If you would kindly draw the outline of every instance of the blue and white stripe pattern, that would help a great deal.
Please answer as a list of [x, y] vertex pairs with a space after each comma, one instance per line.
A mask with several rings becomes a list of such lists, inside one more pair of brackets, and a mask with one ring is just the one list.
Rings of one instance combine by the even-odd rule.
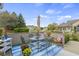
[[43, 56], [54, 56], [63, 48], [59, 46], [54, 45], [56, 46], [53, 47], [52, 45], [50, 48], [48, 48], [47, 52], [42, 55]]
[[57, 54], [62, 48], [62, 47], [55, 45], [51, 46], [50, 46], [46, 49], [45, 49], [38, 53], [33, 55], [34, 56], [53, 56]]
[[[54, 45], [46, 47], [44, 45], [43, 47], [39, 49], [40, 51], [39, 53], [38, 50], [36, 47], [32, 47], [32, 51], [31, 56], [53, 56], [57, 54], [62, 48], [63, 47], [58, 46], [54, 44]], [[16, 45], [18, 46], [14, 46], [12, 49], [12, 52], [13, 56], [22, 56], [22, 52], [21, 47], [20, 45]]]
[[22, 56], [22, 52], [21, 47], [20, 45], [15, 45], [17, 46], [13, 46], [12, 49], [12, 55], [15, 56]]

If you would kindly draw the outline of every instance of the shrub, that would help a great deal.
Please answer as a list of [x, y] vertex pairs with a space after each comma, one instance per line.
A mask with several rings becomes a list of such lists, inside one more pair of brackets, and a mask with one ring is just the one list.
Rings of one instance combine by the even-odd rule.
[[77, 41], [79, 41], [79, 36], [78, 38], [79, 35], [75, 33], [73, 33], [72, 36], [72, 40]]
[[48, 30], [45, 31], [45, 32], [47, 36], [50, 36], [52, 32]]
[[15, 27], [14, 32], [29, 32], [29, 29], [27, 28], [16, 28]]
[[24, 56], [29, 56], [31, 53], [31, 49], [30, 48], [26, 48], [22, 51]]
[[65, 43], [66, 43], [70, 40], [70, 36], [69, 33], [65, 33], [64, 35], [65, 39]]
[[0, 29], [0, 37], [2, 34], [2, 29]]
[[65, 33], [64, 35], [65, 39], [65, 43], [66, 43], [70, 40], [77, 41], [79, 41], [79, 33]]

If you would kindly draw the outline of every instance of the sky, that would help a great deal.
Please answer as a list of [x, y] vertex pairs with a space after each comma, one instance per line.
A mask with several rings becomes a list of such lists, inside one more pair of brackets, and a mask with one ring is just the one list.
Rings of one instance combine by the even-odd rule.
[[67, 3], [4, 3], [3, 8], [4, 6], [4, 10], [6, 10], [11, 13], [14, 12], [16, 12], [17, 15], [20, 13], [23, 15], [25, 23], [27, 24], [25, 25], [35, 25], [36, 27], [37, 17], [38, 16], [40, 15], [41, 17], [41, 21], [40, 19], [41, 23], [40, 21], [41, 25], [41, 27], [45, 27], [49, 24], [56, 23], [60, 24], [64, 22], [68, 22], [66, 21], [71, 20], [79, 19], [79, 4], [77, 3], [69, 3], [71, 4]]

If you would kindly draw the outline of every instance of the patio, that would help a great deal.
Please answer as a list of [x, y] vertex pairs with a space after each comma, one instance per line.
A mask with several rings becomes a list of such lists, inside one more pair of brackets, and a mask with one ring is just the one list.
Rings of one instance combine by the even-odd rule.
[[69, 51], [78, 55], [79, 55], [79, 42], [75, 41], [69, 41], [64, 47], [65, 50]]
[[[50, 44], [49, 40], [48, 42], [47, 39], [43, 38], [40, 37], [39, 40], [34, 37], [32, 38], [30, 38], [31, 41], [32, 42], [28, 44], [29, 48], [33, 49], [32, 50], [31, 56], [48, 56], [46, 55], [51, 56], [53, 56], [57, 54], [62, 48], [62, 46], [59, 46], [53, 43]], [[12, 50], [13, 56], [22, 56], [22, 54], [21, 45], [16, 45], [14, 46], [13, 46]], [[38, 47], [38, 45], [39, 45], [39, 46]]]

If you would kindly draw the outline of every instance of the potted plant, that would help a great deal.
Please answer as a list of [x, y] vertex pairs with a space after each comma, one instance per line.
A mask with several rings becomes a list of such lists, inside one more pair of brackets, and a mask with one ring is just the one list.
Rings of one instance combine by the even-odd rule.
[[31, 49], [30, 48], [26, 48], [22, 51], [24, 56], [29, 56], [31, 53]]
[[30, 48], [25, 44], [24, 44], [20, 47], [22, 48], [22, 52], [24, 56], [29, 56], [30, 55], [32, 51], [31, 52], [31, 48]]

